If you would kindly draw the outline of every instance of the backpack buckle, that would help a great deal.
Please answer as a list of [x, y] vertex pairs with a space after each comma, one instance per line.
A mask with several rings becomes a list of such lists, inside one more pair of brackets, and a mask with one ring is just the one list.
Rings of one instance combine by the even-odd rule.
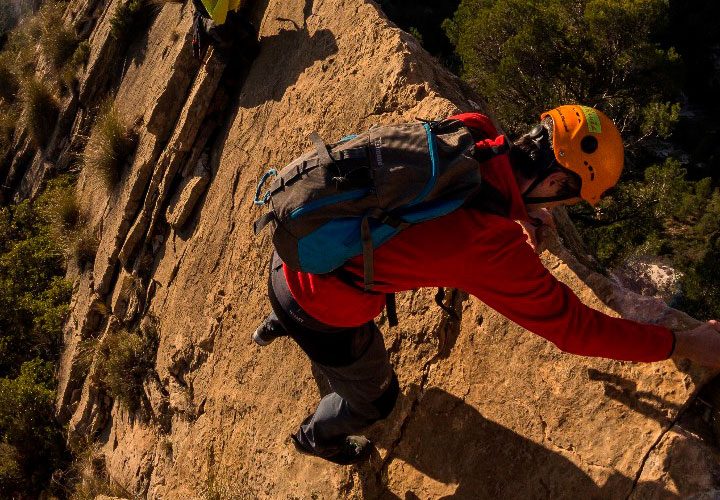
[[266, 172], [258, 183], [254, 200], [254, 204], [260, 206], [266, 205], [272, 195], [271, 191], [266, 192], [264, 196], [260, 199], [261, 192], [264, 185], [270, 177], [279, 175], [276, 169], [271, 169]]

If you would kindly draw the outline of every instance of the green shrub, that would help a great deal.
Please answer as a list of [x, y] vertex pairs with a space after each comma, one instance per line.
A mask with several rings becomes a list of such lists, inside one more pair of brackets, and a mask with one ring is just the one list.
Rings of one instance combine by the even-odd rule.
[[144, 392], [143, 383], [154, 370], [158, 343], [158, 336], [153, 327], [131, 331], [123, 330], [109, 333], [102, 341], [98, 349], [99, 363], [98, 374], [100, 383], [107, 391], [110, 396], [121, 402], [133, 413], [140, 409]]
[[720, 316], [720, 190], [712, 187], [711, 178], [705, 178], [698, 181], [688, 180], [686, 171], [677, 160], [668, 160], [664, 164], [648, 167], [644, 173], [644, 179], [621, 184], [611, 197], [604, 200], [597, 211], [582, 206], [573, 208], [574, 217], [578, 221], [581, 234], [603, 264], [611, 268], [621, 263], [629, 256], [637, 255], [664, 256], [683, 274], [680, 284], [683, 295], [677, 297], [674, 305], [700, 318], [710, 319]]
[[[63, 250], [53, 236], [53, 231], [44, 209], [39, 211], [34, 204], [26, 201], [17, 205], [0, 208], [0, 376], [14, 376], [22, 363], [36, 357], [52, 361], [58, 359], [62, 334], [62, 325], [66, 316], [71, 294], [71, 284], [63, 279], [65, 268], [65, 258]], [[47, 191], [35, 203], [41, 206], [46, 205]]]
[[53, 364], [37, 359], [23, 363], [17, 378], [0, 378], [0, 432], [1, 442], [12, 447], [1, 449], [3, 462], [0, 467], [13, 480], [9, 483], [0, 482], [0, 492], [6, 497], [18, 497], [17, 494], [30, 495], [37, 494], [49, 480], [53, 470], [61, 466], [66, 458], [64, 450], [64, 440], [59, 427], [54, 419], [55, 386]]
[[49, 486], [52, 472], [64, 466], [68, 458], [61, 428], [54, 419], [55, 387], [55, 367], [61, 351], [63, 326], [69, 312], [72, 284], [63, 278], [65, 271], [65, 255], [55, 235], [59, 230], [54, 226], [71, 227], [77, 215], [73, 201], [67, 197], [72, 192], [72, 178], [64, 176], [49, 182], [43, 192], [32, 202], [27, 200], [15, 205], [0, 206], [0, 498], [35, 498]]
[[25, 82], [22, 86], [22, 99], [23, 103], [22, 116], [22, 120], [27, 127], [31, 137], [38, 147], [43, 148], [47, 145], [56, 125], [59, 112], [58, 104], [55, 98], [46, 84], [33, 78]]
[[0, 493], [9, 497], [15, 492], [20, 491], [24, 484], [24, 479], [19, 453], [15, 447], [4, 442], [0, 442]]
[[80, 69], [85, 68], [90, 56], [90, 46], [88, 41], [82, 41], [77, 47], [72, 57], [62, 70], [60, 77], [63, 84], [68, 88], [72, 88], [77, 79], [77, 74]]
[[503, 125], [516, 133], [535, 122], [540, 113], [559, 104], [578, 102], [600, 107], [621, 122], [626, 139], [631, 135], [637, 137], [647, 133], [665, 135], [678, 118], [676, 105], [671, 104], [679, 101], [680, 59], [675, 49], [661, 47], [655, 40], [664, 33], [668, 20], [668, 1], [654, 0], [619, 2], [612, 0], [586, 0], [575, 2], [560, 0], [539, 1], [519, 0], [463, 0], [453, 18], [444, 24], [462, 62], [462, 74], [488, 101]]
[[63, 237], [76, 230], [81, 221], [80, 208], [75, 189], [75, 180], [73, 176], [67, 175], [62, 175], [48, 182], [44, 192], [39, 198], [37, 202], [37, 208], [55, 231], [60, 235], [59, 241], [63, 241]]
[[88, 41], [84, 39], [77, 47], [71, 59], [70, 64], [72, 67], [79, 68], [84, 67], [87, 63], [89, 59], [90, 55], [90, 45]]
[[84, 152], [83, 157], [84, 166], [92, 174], [100, 178], [108, 188], [114, 187], [119, 180], [122, 167], [132, 152], [135, 144], [135, 138], [133, 133], [122, 121], [117, 111], [110, 101], [106, 101], [101, 107]]

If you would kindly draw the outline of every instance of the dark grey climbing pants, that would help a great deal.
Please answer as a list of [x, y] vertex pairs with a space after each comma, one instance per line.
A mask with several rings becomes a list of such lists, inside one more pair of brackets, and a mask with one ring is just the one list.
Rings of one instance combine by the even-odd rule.
[[280, 259], [275, 254], [272, 261], [269, 288], [269, 296], [273, 309], [270, 320], [276, 323], [272, 326], [291, 337], [306, 353], [320, 371], [326, 376], [333, 391], [322, 398], [315, 412], [306, 418], [295, 435], [301, 445], [314, 454], [327, 456], [336, 452], [348, 435], [355, 435], [368, 425], [389, 415], [399, 394], [399, 387], [379, 330], [373, 321], [354, 328], [338, 328], [323, 324], [307, 314], [293, 298], [287, 286]]

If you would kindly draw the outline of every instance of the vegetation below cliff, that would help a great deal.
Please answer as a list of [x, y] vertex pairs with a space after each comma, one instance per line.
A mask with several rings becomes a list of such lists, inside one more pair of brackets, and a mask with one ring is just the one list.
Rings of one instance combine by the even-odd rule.
[[14, 206], [0, 207], [0, 495], [11, 497], [21, 492], [27, 495], [34, 495], [47, 488], [52, 472], [66, 466], [69, 457], [65, 450], [65, 437], [54, 417], [56, 379], [55, 374], [62, 346], [62, 327], [67, 315], [72, 291], [70, 283], [64, 279], [66, 254], [63, 248], [68, 232], [73, 230], [78, 218], [77, 205], [73, 202], [74, 188], [66, 177], [52, 183], [41, 197], [33, 202], [25, 201]]

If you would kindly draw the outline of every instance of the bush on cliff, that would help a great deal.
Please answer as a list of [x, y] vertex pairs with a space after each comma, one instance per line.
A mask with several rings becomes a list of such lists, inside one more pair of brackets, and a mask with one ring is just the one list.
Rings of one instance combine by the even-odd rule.
[[720, 274], [720, 189], [712, 187], [711, 177], [692, 182], [687, 179], [687, 172], [677, 160], [668, 160], [663, 164], [646, 168], [643, 179], [622, 184], [609, 199], [603, 201], [598, 210], [578, 209], [576, 213], [581, 233], [603, 263], [611, 266], [630, 255], [664, 256], [672, 259], [676, 268], [686, 275], [681, 283], [681, 294], [675, 300], [674, 305], [699, 318], [720, 318], [720, 290], [717, 285]]
[[72, 57], [80, 41], [71, 27], [65, 27], [63, 19], [63, 16], [66, 5], [64, 2], [49, 2], [38, 13], [32, 20], [37, 23], [38, 41], [41, 52], [54, 69], [58, 70], [64, 66]]
[[143, 31], [146, 25], [147, 18], [150, 13], [150, 2], [147, 0], [127, 0], [118, 4], [110, 21], [111, 31], [111, 35], [117, 42], [123, 50], [127, 48], [139, 33]]
[[60, 79], [63, 85], [67, 88], [72, 88], [77, 80], [77, 75], [80, 70], [85, 68], [89, 59], [90, 53], [90, 46], [88, 41], [81, 41], [78, 45], [69, 61], [64, 66], [60, 73]]
[[157, 332], [153, 326], [148, 326], [131, 331], [124, 329], [109, 333], [102, 341], [97, 349], [98, 359], [98, 381], [107, 391], [110, 396], [123, 404], [132, 412], [138, 411], [141, 407], [144, 394], [143, 383], [154, 371], [159, 338]]

